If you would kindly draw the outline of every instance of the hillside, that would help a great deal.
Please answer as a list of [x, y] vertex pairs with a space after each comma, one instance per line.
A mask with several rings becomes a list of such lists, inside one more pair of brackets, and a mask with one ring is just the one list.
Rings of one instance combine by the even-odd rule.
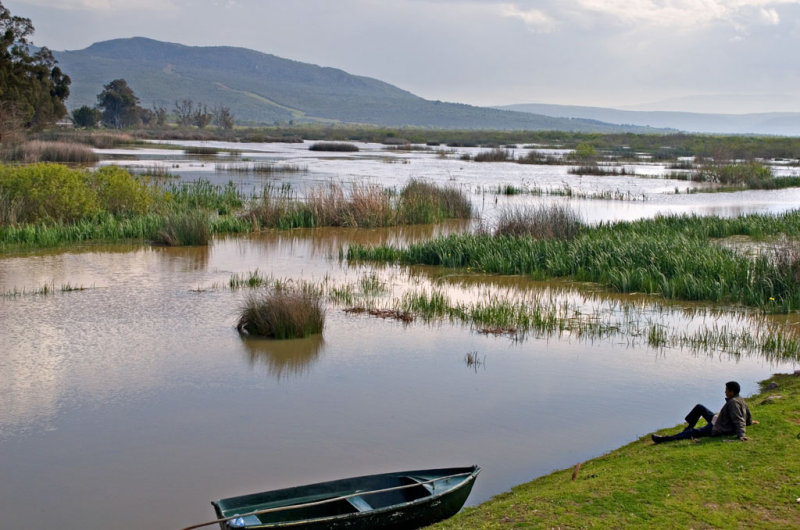
[[787, 112], [740, 114], [723, 114], [659, 111], [635, 111], [593, 107], [544, 104], [520, 104], [497, 107], [504, 110], [524, 112], [552, 117], [590, 119], [610, 123], [675, 129], [687, 132], [730, 134], [751, 134], [796, 136], [800, 135], [800, 113]]
[[82, 50], [53, 52], [63, 70], [72, 78], [71, 95], [67, 103], [70, 109], [85, 105], [94, 106], [103, 85], [116, 78], [124, 78], [133, 89], [144, 107], [162, 106], [171, 111], [177, 100], [188, 99], [211, 106], [222, 104], [230, 108], [238, 123], [269, 124], [276, 122], [338, 122], [398, 126], [473, 129], [528, 130], [559, 130], [597, 132], [653, 132], [649, 128], [611, 125], [590, 119], [565, 119], [527, 113], [426, 100], [409, 92], [375, 79], [349, 74], [341, 70], [302, 63], [247, 49], [230, 47], [192, 47], [137, 37], [98, 42]]

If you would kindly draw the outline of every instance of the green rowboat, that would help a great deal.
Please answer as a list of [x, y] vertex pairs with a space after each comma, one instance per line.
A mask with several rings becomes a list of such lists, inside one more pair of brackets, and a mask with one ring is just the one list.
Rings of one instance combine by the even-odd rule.
[[303, 529], [413, 529], [432, 524], [452, 516], [462, 508], [480, 471], [478, 466], [406, 471], [349, 478], [228, 498], [212, 502], [218, 519], [210, 523], [188, 527], [185, 530], [218, 523], [223, 530], [244, 529]]

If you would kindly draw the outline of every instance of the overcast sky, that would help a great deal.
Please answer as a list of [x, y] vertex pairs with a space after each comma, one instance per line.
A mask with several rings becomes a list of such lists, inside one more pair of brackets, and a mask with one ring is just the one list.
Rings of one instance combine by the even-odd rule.
[[[56, 50], [76, 50], [105, 39], [138, 36], [196, 46], [224, 45], [244, 47], [300, 61], [343, 69], [349, 73], [377, 78], [429, 99], [484, 105], [523, 103], [554, 103], [627, 108], [658, 102], [648, 108], [718, 112], [800, 111], [800, 0], [221, 0], [2, 0], [12, 14], [31, 18], [36, 29], [32, 42]], [[701, 100], [674, 100], [692, 96], [706, 96]]]

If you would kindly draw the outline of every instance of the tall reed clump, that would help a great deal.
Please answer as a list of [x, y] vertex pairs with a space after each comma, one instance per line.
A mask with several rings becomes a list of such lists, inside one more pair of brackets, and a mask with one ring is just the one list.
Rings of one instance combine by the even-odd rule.
[[472, 206], [468, 197], [460, 190], [454, 187], [439, 187], [431, 183], [416, 179], [412, 179], [401, 191], [397, 208], [398, 212], [398, 224], [428, 224], [441, 221], [445, 219], [469, 219], [472, 215]]
[[310, 151], [337, 152], [358, 152], [359, 150], [358, 146], [350, 143], [342, 142], [317, 142], [308, 147]]
[[323, 226], [361, 227], [365, 228], [389, 226], [394, 222], [394, 212], [389, 195], [379, 186], [375, 184], [353, 185], [348, 196], [340, 185], [332, 184], [326, 187], [314, 189], [310, 191], [306, 202], [306, 206], [316, 225]]
[[31, 164], [39, 162], [59, 162], [64, 163], [87, 164], [96, 162], [99, 158], [92, 148], [83, 144], [60, 141], [47, 141], [35, 140], [5, 148], [0, 151], [0, 158], [6, 161], [21, 162], [27, 164]]
[[579, 215], [567, 205], [542, 205], [504, 210], [500, 213], [494, 235], [517, 236], [532, 236], [539, 239], [554, 239], [567, 240], [575, 238], [581, 230], [583, 223]]
[[155, 243], [170, 246], [207, 246], [211, 238], [211, 230], [209, 224], [208, 215], [202, 211], [182, 211], [169, 214], [164, 218], [164, 222], [155, 239]]
[[246, 299], [241, 310], [241, 314], [237, 324], [237, 329], [243, 334], [260, 336], [277, 339], [285, 339], [300, 338], [323, 332], [325, 314], [320, 296], [314, 293], [289, 291], [274, 289], [266, 292], [249, 294]]

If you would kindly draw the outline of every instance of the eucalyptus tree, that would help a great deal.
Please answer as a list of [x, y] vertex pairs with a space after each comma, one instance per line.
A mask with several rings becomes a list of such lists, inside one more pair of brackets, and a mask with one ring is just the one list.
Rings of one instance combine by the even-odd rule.
[[60, 70], [51, 51], [45, 47], [35, 49], [29, 39], [35, 30], [31, 19], [12, 15], [8, 9], [0, 2], [0, 128], [0, 136], [11, 129], [22, 127], [37, 130], [52, 124], [67, 114], [64, 102], [69, 95], [70, 78]]

